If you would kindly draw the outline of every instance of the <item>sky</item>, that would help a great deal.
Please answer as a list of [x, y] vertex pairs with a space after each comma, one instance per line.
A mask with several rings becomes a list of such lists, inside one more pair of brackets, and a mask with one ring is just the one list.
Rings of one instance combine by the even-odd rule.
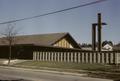
[[[91, 43], [92, 34], [91, 30], [92, 26], [92, 23], [96, 23], [97, 21], [97, 14], [100, 13], [102, 14], [102, 21], [107, 23], [107, 25], [103, 26], [102, 31], [102, 41], [106, 40], [113, 41], [114, 44], [119, 43], [120, 41], [120, 0], [106, 0], [106, 1], [99, 3], [87, 6], [82, 7], [75, 9], [67, 11], [49, 15], [33, 19], [29, 20], [26, 20], [18, 22], [12, 23], [19, 32], [18, 31], [19, 35], [28, 35], [35, 34], [54, 33], [65, 32], [69, 32], [78, 43]], [[38, 15], [47, 13], [59, 10], [76, 6], [84, 4], [95, 1], [98, 1], [96, 0], [0, 0], [0, 23], [3, 22], [18, 19], [35, 16]], [[5, 25], [0, 25], [0, 32], [4, 31], [8, 24], [3, 24]]]

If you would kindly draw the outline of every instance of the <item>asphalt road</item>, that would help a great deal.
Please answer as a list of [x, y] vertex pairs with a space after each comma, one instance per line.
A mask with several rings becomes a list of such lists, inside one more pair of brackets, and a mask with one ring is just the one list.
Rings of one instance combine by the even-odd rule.
[[37, 70], [25, 69], [17, 68], [9, 67], [11, 68], [5, 67], [0, 67], [0, 81], [5, 81], [3, 80], [9, 81], [7, 80], [12, 81], [113, 81], [111, 80], [104, 79], [92, 78], [86, 77], [82, 77], [79, 75], [66, 74], [59, 72], [55, 72], [43, 71]]

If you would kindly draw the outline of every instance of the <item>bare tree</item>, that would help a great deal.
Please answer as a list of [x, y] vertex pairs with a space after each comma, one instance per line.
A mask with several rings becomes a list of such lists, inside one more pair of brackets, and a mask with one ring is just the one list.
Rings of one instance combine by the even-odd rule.
[[16, 31], [15, 28], [14, 24], [10, 24], [12, 23], [8, 24], [6, 29], [4, 29], [6, 30], [2, 32], [4, 33], [0, 33], [4, 36], [3, 39], [4, 43], [8, 45], [9, 46], [9, 50], [8, 61], [8, 66], [10, 64], [12, 53], [12, 45], [14, 45], [15, 41], [15, 37], [18, 33], [17, 29]]

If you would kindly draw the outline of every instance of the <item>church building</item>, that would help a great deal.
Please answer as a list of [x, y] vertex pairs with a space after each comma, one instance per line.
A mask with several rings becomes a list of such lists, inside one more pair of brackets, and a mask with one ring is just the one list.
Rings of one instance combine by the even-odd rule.
[[[46, 51], [66, 51], [79, 50], [80, 48], [80, 47], [76, 41], [74, 39], [69, 33], [52, 33], [48, 34], [44, 34], [28, 35], [16, 36], [12, 46], [12, 57], [15, 58], [31, 59], [32, 59], [32, 57], [33, 51], [37, 50]], [[8, 44], [5, 38], [3, 37], [4, 38], [0, 38], [0, 58], [8, 58], [9, 51]]]

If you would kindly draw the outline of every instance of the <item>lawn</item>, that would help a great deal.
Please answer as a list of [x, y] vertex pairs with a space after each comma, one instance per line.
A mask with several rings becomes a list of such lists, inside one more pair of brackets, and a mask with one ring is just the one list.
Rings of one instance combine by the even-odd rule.
[[75, 63], [61, 62], [55, 62], [41, 61], [27, 61], [25, 62], [24, 62], [16, 64], [18, 66], [30, 67], [37, 68], [46, 67], [51, 68], [66, 69], [81, 70], [97, 71], [103, 71], [110, 72], [108, 71], [116, 72], [116, 69], [118, 72], [118, 69], [116, 68], [119, 68], [112, 65], [97, 64], [91, 64], [79, 63]]
[[76, 63], [60, 62], [56, 62], [40, 61], [26, 61], [24, 62], [20, 63], [13, 65], [17, 67], [29, 68], [36, 69], [55, 70], [60, 71], [73, 72], [82, 73], [86, 73], [89, 75], [87, 76], [94, 77], [98, 77], [103, 78], [114, 79], [114, 81], [116, 80], [120, 80], [120, 67], [118, 66], [113, 65], [97, 64], [90, 64]]

